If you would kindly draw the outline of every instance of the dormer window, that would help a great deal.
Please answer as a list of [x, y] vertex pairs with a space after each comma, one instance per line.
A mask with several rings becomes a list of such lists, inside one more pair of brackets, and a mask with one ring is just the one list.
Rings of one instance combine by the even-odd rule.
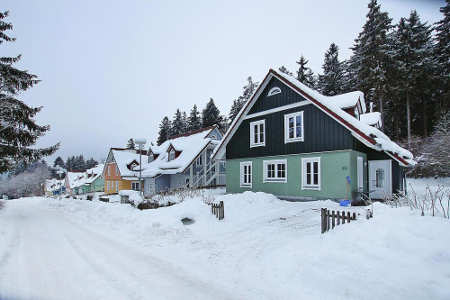
[[148, 157], [148, 163], [152, 162], [154, 160], [154, 156], [152, 152], [150, 151], [149, 150]]
[[174, 160], [175, 158], [175, 151], [173, 148], [169, 151], [168, 160], [169, 161]]
[[267, 97], [273, 96], [274, 95], [279, 94], [281, 93], [281, 89], [278, 87], [274, 87], [270, 89], [267, 95]]

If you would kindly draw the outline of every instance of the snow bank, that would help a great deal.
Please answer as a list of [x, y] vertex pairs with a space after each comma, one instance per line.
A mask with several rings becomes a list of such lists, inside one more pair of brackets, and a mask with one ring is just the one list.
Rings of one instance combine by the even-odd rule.
[[[48, 201], [47, 206], [74, 222], [117, 240], [138, 247], [163, 259], [168, 260], [204, 280], [219, 283], [230, 291], [235, 299], [444, 299], [449, 299], [450, 267], [450, 235], [450, 222], [444, 218], [421, 217], [417, 211], [412, 211], [408, 208], [394, 208], [378, 203], [374, 205], [374, 218], [367, 221], [364, 217], [364, 208], [343, 208], [333, 201], [295, 202], [282, 201], [269, 194], [248, 192], [230, 195], [217, 195], [216, 191], [205, 191], [215, 197], [214, 202], [224, 201], [225, 219], [219, 222], [211, 213], [209, 207], [201, 196], [186, 199], [181, 203], [173, 206], [141, 211], [126, 205], [65, 199]], [[355, 222], [343, 225], [325, 234], [320, 234], [320, 207], [350, 211], [361, 214]], [[185, 227], [181, 221], [185, 217], [194, 219], [195, 223]]]

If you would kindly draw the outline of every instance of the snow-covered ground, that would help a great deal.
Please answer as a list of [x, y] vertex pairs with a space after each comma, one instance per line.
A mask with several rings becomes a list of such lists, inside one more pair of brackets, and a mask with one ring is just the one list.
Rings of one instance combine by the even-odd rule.
[[[298, 203], [283, 201], [264, 193], [247, 193], [234, 195], [220, 195], [215, 191], [215, 201], [224, 201], [225, 219], [219, 222], [210, 212], [210, 207], [203, 203], [202, 197], [193, 198], [176, 205], [153, 210], [140, 211], [128, 205], [69, 199], [27, 198], [7, 202], [4, 209], [0, 211], [0, 299], [244, 299], [450, 299], [450, 221], [440, 217], [421, 217], [419, 211], [411, 211], [408, 207], [392, 208], [378, 203], [374, 205], [374, 218], [365, 221], [363, 208], [344, 208], [361, 214], [359, 220], [339, 227], [325, 234], [320, 234], [320, 207], [340, 209], [336, 203], [329, 201]], [[195, 223], [184, 226], [180, 220], [185, 217], [193, 218]]]

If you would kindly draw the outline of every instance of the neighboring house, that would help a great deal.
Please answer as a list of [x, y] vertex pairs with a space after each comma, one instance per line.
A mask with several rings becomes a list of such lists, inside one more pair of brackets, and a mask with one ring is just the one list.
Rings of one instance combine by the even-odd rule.
[[[372, 198], [383, 199], [405, 188], [404, 177], [404, 170], [414, 164], [412, 154], [391, 141], [387, 136], [371, 124], [373, 120], [365, 122], [359, 119], [367, 112], [363, 93], [357, 92], [331, 97], [324, 96], [313, 90], [291, 77], [271, 69], [252, 97], [241, 110], [213, 154], [213, 159], [226, 157], [226, 172], [227, 192], [261, 191], [271, 193], [286, 199], [333, 199], [356, 198], [360, 192], [369, 192]], [[382, 125], [377, 121], [373, 125]]]
[[47, 179], [45, 182], [45, 187], [44, 185], [45, 190], [45, 194], [46, 196], [50, 196], [59, 195], [65, 192], [65, 184], [64, 186], [65, 181], [64, 179], [60, 180], [56, 179]]
[[67, 172], [65, 180], [65, 187], [68, 194], [79, 195], [94, 192], [103, 191], [103, 179], [102, 172], [104, 168], [104, 164], [100, 164], [95, 167], [87, 170], [84, 172]]
[[[104, 184], [104, 190], [105, 194], [118, 194], [120, 190], [140, 190], [139, 176], [139, 172], [134, 170], [139, 166], [140, 155], [138, 150], [119, 148], [111, 148], [104, 166], [103, 172]], [[147, 159], [147, 152], [144, 150], [141, 156], [143, 161]]]
[[142, 175], [144, 179], [144, 195], [148, 197], [154, 194], [176, 189], [188, 187], [225, 186], [225, 166], [224, 161], [214, 160], [210, 160], [214, 149], [222, 138], [222, 134], [216, 125], [197, 130], [173, 137], [159, 146], [149, 146], [148, 155], [142, 165]]

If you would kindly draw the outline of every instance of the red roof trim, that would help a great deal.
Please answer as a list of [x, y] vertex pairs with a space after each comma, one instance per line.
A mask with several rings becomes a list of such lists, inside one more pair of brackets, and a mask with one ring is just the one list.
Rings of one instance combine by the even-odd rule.
[[[357, 128], [352, 125], [345, 120], [327, 107], [302, 90], [292, 83], [281, 76], [275, 71], [271, 68], [268, 73], [272, 73], [277, 76], [277, 78], [295, 90], [300, 93], [305, 97], [320, 107], [352, 130], [358, 134], [370, 143], [376, 146], [376, 141], [372, 138], [368, 136]], [[406, 161], [394, 153], [391, 153], [394, 157], [405, 165], [410, 165]]]

